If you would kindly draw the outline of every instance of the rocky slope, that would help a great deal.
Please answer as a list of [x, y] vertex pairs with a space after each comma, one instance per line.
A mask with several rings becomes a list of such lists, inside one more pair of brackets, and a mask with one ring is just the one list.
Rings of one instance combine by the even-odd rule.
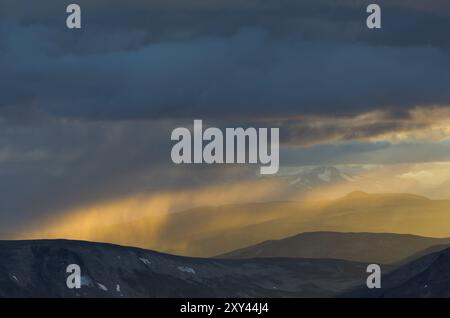
[[[365, 264], [361, 263], [335, 260], [273, 258], [269, 259], [237, 260], [224, 260], [191, 258], [169, 255], [141, 249], [114, 245], [76, 241], [54, 240], [40, 240], [36, 241], [0, 241], [0, 297], [332, 297], [365, 281]], [[69, 289], [66, 284], [67, 274], [66, 269], [69, 264], [78, 264], [81, 268], [82, 287], [78, 289]]]

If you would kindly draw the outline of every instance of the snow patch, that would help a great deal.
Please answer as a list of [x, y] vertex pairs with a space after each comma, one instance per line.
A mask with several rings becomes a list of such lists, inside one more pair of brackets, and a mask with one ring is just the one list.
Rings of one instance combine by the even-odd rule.
[[145, 258], [140, 258], [138, 259], [146, 265], [150, 265], [151, 263], [151, 261]]
[[192, 274], [196, 274], [195, 270], [193, 268], [184, 266], [178, 266], [178, 270], [181, 270], [179, 271], [184, 272]]
[[350, 182], [355, 182], [356, 180], [355, 178], [343, 173], [339, 174], [341, 175], [341, 177]]
[[108, 291], [108, 288], [104, 285], [100, 283], [97, 282], [97, 284], [98, 288], [104, 291]]
[[327, 169], [324, 172], [320, 173], [317, 175], [319, 179], [323, 180], [321, 181], [330, 182], [331, 180], [331, 170]]

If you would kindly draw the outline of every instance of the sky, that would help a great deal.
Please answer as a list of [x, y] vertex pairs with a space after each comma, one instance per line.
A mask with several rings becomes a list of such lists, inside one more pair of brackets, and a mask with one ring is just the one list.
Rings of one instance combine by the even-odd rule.
[[[219, 127], [255, 126], [280, 128], [281, 147], [280, 158], [282, 167], [327, 166], [382, 166], [385, 178], [400, 176], [447, 184], [448, 180], [441, 180], [442, 164], [450, 161], [450, 3], [445, 0], [402, 0], [376, 1], [382, 7], [382, 30], [366, 29], [366, 6], [374, 1], [340, 0], [130, 0], [77, 0], [82, 10], [82, 30], [68, 30], [65, 26], [67, 1], [1, 0], [0, 8], [0, 232], [9, 232], [44, 219], [63, 216], [87, 207], [111, 207], [110, 203], [135, 197], [164, 198], [161, 209], [184, 208], [197, 195], [197, 204], [221, 204], [242, 200], [260, 200], [259, 196], [227, 195], [211, 198], [211, 189], [227, 189], [226, 185], [258, 181], [257, 167], [245, 165], [233, 166], [175, 166], [170, 159], [170, 132], [174, 127], [191, 125], [194, 119], [203, 119], [206, 124]], [[258, 195], [267, 197], [266, 182]]]

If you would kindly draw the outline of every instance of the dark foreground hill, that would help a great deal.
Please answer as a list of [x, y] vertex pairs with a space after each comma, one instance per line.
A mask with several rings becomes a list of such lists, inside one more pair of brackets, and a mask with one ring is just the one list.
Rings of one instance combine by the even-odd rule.
[[[336, 260], [272, 258], [268, 259], [236, 260], [223, 260], [180, 257], [136, 248], [78, 241], [54, 240], [40, 240], [36, 241], [0, 241], [0, 297], [332, 297], [364, 282], [366, 265], [362, 263]], [[72, 290], [66, 286], [66, 266], [75, 263], [81, 267], [82, 289]]]
[[342, 295], [345, 297], [370, 297], [401, 298], [446, 298], [450, 297], [450, 249], [446, 249], [422, 257], [398, 268], [390, 273], [382, 276], [381, 288], [370, 290], [363, 286], [350, 291]]
[[312, 232], [308, 233], [303, 233], [283, 239], [266, 241], [255, 245], [233, 251], [225, 254], [219, 255], [218, 258], [229, 258], [233, 259], [278, 257], [321, 258], [328, 258], [349, 260], [353, 261], [386, 264], [397, 263], [405, 260], [424, 255], [429, 250], [430, 252], [444, 249], [450, 245], [450, 238], [431, 238], [412, 235], [381, 233], [350, 233], [328, 232]]

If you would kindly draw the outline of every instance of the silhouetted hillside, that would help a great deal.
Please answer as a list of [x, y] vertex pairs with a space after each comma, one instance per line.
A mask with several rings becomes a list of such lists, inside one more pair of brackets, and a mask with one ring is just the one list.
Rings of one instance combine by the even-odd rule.
[[382, 288], [369, 290], [364, 286], [355, 289], [344, 294], [343, 297], [375, 297], [398, 298], [425, 298], [429, 297], [436, 298], [446, 298], [450, 297], [450, 249], [446, 249], [435, 253], [424, 256], [416, 260], [402, 266], [388, 274], [382, 276]]
[[218, 258], [234, 258], [283, 257], [318, 258], [328, 258], [350, 260], [355, 261], [387, 264], [399, 262], [404, 260], [433, 247], [432, 251], [444, 249], [450, 245], [450, 238], [443, 239], [422, 237], [418, 236], [401, 234], [375, 233], [350, 233], [328, 232], [311, 232], [300, 234], [280, 240], [272, 240], [237, 250], [224, 254], [218, 256]]

